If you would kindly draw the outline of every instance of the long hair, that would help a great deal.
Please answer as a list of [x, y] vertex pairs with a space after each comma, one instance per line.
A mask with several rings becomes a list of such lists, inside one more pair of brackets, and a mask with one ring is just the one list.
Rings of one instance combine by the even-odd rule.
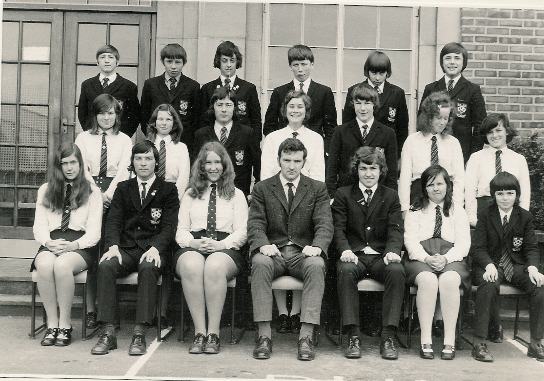
[[64, 187], [66, 179], [62, 170], [62, 165], [61, 160], [72, 155], [75, 156], [79, 164], [79, 172], [72, 182], [72, 189], [70, 201], [70, 208], [73, 210], [78, 208], [87, 202], [91, 192], [91, 184], [86, 178], [84, 174], [84, 164], [81, 152], [77, 145], [73, 143], [63, 143], [56, 151], [52, 161], [49, 166], [48, 174], [47, 189], [44, 196], [43, 205], [53, 211], [59, 211], [63, 210], [65, 192]]
[[213, 63], [213, 67], [220, 68], [221, 56], [225, 56], [229, 57], [235, 56], [236, 60], [236, 67], [237, 69], [242, 67], [243, 57], [238, 48], [235, 44], [230, 41], [224, 41], [218, 45], [214, 58]]
[[231, 90], [224, 86], [219, 86], [221, 87], [216, 88], [213, 93], [210, 99], [210, 103], [206, 113], [209, 118], [209, 120], [214, 121], [216, 120], [215, 114], [215, 110], [214, 105], [216, 101], [225, 99], [229, 99], [234, 103], [234, 107], [232, 119], [234, 121], [238, 119], [238, 106], [237, 108], [238, 101], [237, 97], [234, 91]]
[[453, 191], [453, 183], [446, 169], [439, 165], [432, 165], [423, 172], [421, 176], [421, 194], [418, 200], [415, 201], [412, 210], [418, 210], [426, 208], [429, 204], [429, 196], [427, 190], [427, 186], [430, 182], [434, 181], [437, 176], [442, 175], [447, 186], [446, 190], [446, 194], [444, 199], [443, 212], [446, 217], [449, 216], [450, 209], [452, 205]]
[[169, 134], [172, 138], [172, 142], [177, 143], [179, 142], [183, 131], [183, 126], [181, 120], [172, 105], [167, 103], [163, 103], [156, 107], [151, 116], [148, 123], [148, 132], [147, 136], [148, 140], [154, 142], [158, 133], [157, 134], [156, 122], [158, 115], [158, 111], [165, 111], [171, 116], [173, 120], [173, 124], [172, 129]]
[[214, 152], [220, 157], [223, 171], [217, 183], [217, 190], [218, 196], [224, 199], [229, 200], [235, 195], [235, 187], [234, 183], [235, 173], [230, 157], [226, 149], [219, 142], [213, 141], [203, 145], [197, 157], [192, 166], [188, 189], [189, 195], [194, 198], [201, 198], [209, 183], [205, 169], [205, 165], [208, 152]]
[[384, 153], [375, 147], [363, 146], [358, 148], [352, 157], [350, 171], [351, 169], [351, 177], [353, 184], [358, 184], [359, 180], [359, 173], [358, 175], [359, 165], [362, 163], [369, 165], [377, 164], [380, 168], [380, 175], [379, 180], [382, 180], [386, 175], [388, 170]]
[[91, 126], [90, 133], [96, 135], [99, 133], [99, 125], [97, 119], [97, 115], [109, 111], [112, 107], [116, 115], [115, 125], [111, 128], [114, 135], [118, 134], [121, 124], [120, 118], [122, 110], [121, 104], [114, 97], [109, 94], [99, 94], [93, 101], [91, 111], [92, 109], [92, 113]]
[[506, 143], [510, 143], [514, 137], [518, 135], [517, 131], [515, 127], [510, 125], [509, 120], [506, 114], [502, 113], [492, 113], [487, 115], [481, 123], [479, 130], [480, 135], [484, 138], [485, 143], [490, 144], [487, 138], [487, 134], [492, 130], [498, 126], [499, 122], [502, 122], [502, 124], [505, 129], [507, 135], [506, 139]]
[[440, 109], [446, 107], [450, 108], [449, 120], [441, 134], [445, 135], [451, 132], [451, 126], [453, 122], [453, 105], [449, 96], [446, 92], [442, 91], [437, 92], [433, 92], [422, 102], [417, 119], [416, 130], [426, 134], [432, 132], [432, 122], [433, 118], [440, 115]]
[[385, 53], [381, 51], [375, 50], [369, 54], [365, 62], [364, 67], [364, 73], [367, 78], [369, 77], [369, 71], [376, 73], [383, 72], [387, 72], [386, 78], [390, 77], [392, 73], [391, 62], [389, 58]]

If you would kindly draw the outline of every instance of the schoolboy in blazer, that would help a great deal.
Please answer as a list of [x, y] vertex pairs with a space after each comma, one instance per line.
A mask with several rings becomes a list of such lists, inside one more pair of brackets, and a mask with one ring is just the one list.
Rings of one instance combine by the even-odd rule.
[[272, 132], [281, 129], [287, 125], [287, 119], [282, 116], [280, 110], [286, 95], [290, 90], [303, 90], [311, 99], [311, 114], [306, 126], [319, 134], [324, 138], [325, 146], [325, 152], [328, 153], [328, 145], [337, 124], [336, 120], [337, 116], [333, 94], [330, 87], [317, 83], [310, 78], [314, 63], [314, 57], [310, 48], [304, 45], [296, 45], [288, 50], [288, 62], [294, 76], [294, 80], [281, 86], [275, 88], [271, 96], [268, 108], [265, 115], [265, 119], [263, 127], [263, 134], [267, 135]]
[[214, 123], [208, 114], [209, 108], [214, 91], [221, 86], [226, 86], [235, 93], [237, 99], [236, 112], [238, 121], [242, 124], [251, 127], [255, 132], [259, 142], [261, 139], [262, 133], [261, 110], [257, 91], [255, 85], [242, 79], [236, 74], [236, 70], [242, 67], [243, 56], [236, 45], [230, 41], [223, 41], [217, 48], [214, 59], [214, 67], [220, 69], [220, 76], [216, 79], [203, 85], [200, 91], [200, 128]]
[[148, 79], [144, 82], [141, 99], [141, 124], [142, 132], [146, 135], [147, 124], [155, 108], [161, 104], [166, 103], [170, 103], [174, 108], [178, 114], [182, 122], [183, 130], [181, 141], [187, 145], [190, 154], [195, 153], [192, 152], [194, 132], [198, 127], [198, 123], [200, 108], [200, 85], [194, 80], [186, 76], [182, 73], [182, 69], [187, 61], [187, 54], [184, 48], [178, 44], [168, 44], [160, 52], [161, 61], [165, 68], [165, 72], [159, 76]]
[[370, 53], [364, 65], [364, 74], [367, 78], [362, 82], [349, 87], [342, 115], [342, 123], [346, 123], [356, 118], [356, 114], [352, 102], [352, 94], [355, 87], [362, 84], [367, 87], [375, 89], [379, 94], [379, 99], [380, 105], [376, 109], [373, 116], [381, 123], [392, 128], [395, 132], [397, 140], [397, 153], [399, 158], [405, 141], [408, 134], [408, 129], [409, 119], [405, 93], [403, 89], [387, 81], [392, 73], [390, 59], [386, 54], [380, 51], [375, 51]]
[[480, 86], [467, 80], [461, 73], [466, 67], [468, 60], [468, 52], [460, 43], [452, 42], [445, 45], [440, 52], [440, 65], [445, 75], [440, 79], [425, 86], [421, 102], [429, 95], [434, 92], [441, 91], [447, 91], [454, 105], [453, 113], [454, 117], [452, 127], [452, 135], [458, 139], [462, 149], [465, 164], [468, 161], [470, 154], [479, 150], [483, 147], [483, 139], [479, 134], [479, 128], [482, 121], [487, 116], [485, 102], [481, 92]]
[[395, 132], [390, 128], [377, 121], [373, 114], [379, 104], [378, 93], [372, 88], [359, 84], [353, 91], [353, 102], [357, 114], [356, 118], [336, 128], [331, 141], [327, 163], [326, 182], [330, 196], [333, 197], [337, 188], [352, 183], [351, 172], [351, 160], [356, 150], [362, 146], [376, 147], [384, 153], [388, 169], [387, 174], [381, 181], [388, 187], [396, 190], [398, 174], [397, 165], [397, 145]]
[[104, 93], [112, 95], [121, 105], [122, 110], [120, 131], [131, 137], [136, 130], [140, 122], [140, 104], [138, 98], [138, 89], [136, 84], [117, 73], [117, 68], [120, 57], [118, 50], [113, 45], [104, 45], [97, 50], [96, 55], [97, 64], [99, 68], [99, 74], [84, 81], [81, 86], [81, 90], [78, 105], [78, 119], [84, 131], [91, 129], [91, 122], [93, 118], [92, 112], [92, 103], [97, 96]]

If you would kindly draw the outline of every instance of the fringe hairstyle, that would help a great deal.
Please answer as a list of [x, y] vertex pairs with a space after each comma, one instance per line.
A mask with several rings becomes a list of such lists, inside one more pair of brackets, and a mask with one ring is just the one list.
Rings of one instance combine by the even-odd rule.
[[423, 172], [421, 176], [421, 194], [418, 200], [416, 200], [411, 210], [418, 210], [423, 209], [429, 205], [429, 198], [427, 190], [427, 185], [431, 182], [435, 180], [438, 175], [442, 175], [447, 186], [445, 198], [444, 197], [443, 213], [447, 218], [449, 215], [450, 209], [453, 203], [452, 201], [453, 197], [453, 183], [446, 169], [439, 165], [432, 165]]
[[90, 133], [94, 135], [98, 135], [100, 128], [97, 119], [97, 115], [109, 111], [112, 107], [116, 115], [115, 125], [111, 128], [114, 135], [118, 134], [121, 124], [120, 120], [122, 109], [121, 105], [118, 100], [109, 94], [99, 94], [94, 100], [92, 104], [92, 113], [91, 126]]
[[416, 126], [416, 130], [426, 134], [432, 132], [432, 122], [433, 118], [440, 115], [441, 108], [446, 107], [450, 108], [449, 120], [446, 126], [443, 130], [441, 134], [445, 135], [451, 133], [451, 126], [453, 122], [453, 105], [449, 96], [446, 92], [442, 91], [431, 93], [422, 103], [419, 110], [419, 114], [417, 118]]
[[156, 122], [158, 115], [158, 111], [165, 111], [172, 117], [173, 123], [172, 129], [169, 134], [172, 138], [172, 142], [177, 144], [180, 140], [181, 136], [183, 132], [183, 126], [181, 120], [172, 105], [167, 103], [163, 103], [156, 107], [151, 116], [148, 123], [148, 130], [147, 139], [151, 141], [151, 142], [155, 142], [156, 136], [158, 135], [156, 126]]

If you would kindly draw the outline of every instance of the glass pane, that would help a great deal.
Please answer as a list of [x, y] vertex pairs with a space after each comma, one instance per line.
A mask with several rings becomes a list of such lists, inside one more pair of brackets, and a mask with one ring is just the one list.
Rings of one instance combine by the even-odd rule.
[[47, 148], [19, 147], [19, 185], [34, 185], [38, 186], [44, 183], [45, 181], [47, 166]]
[[[370, 51], [368, 50], [351, 50], [345, 49], [344, 52], [343, 80], [342, 90], [347, 91], [348, 88], [356, 83], [361, 82], [364, 78], [364, 72], [363, 67], [366, 60]], [[392, 70], [395, 70], [394, 66]]]
[[305, 20], [304, 37], [306, 45], [315, 46], [337, 46], [337, 19], [338, 5], [306, 5], [305, 10]]
[[48, 107], [36, 106], [21, 106], [20, 111], [20, 129], [19, 140], [20, 144], [42, 145], [47, 147], [48, 135]]
[[17, 60], [18, 56], [19, 27], [19, 23], [15, 22], [2, 22], [2, 60]]
[[78, 61], [89, 62], [96, 62], [96, 52], [98, 48], [106, 44], [106, 25], [102, 24], [83, 24], [79, 24], [78, 43]]
[[15, 184], [15, 147], [0, 147], [0, 184]]
[[287, 82], [293, 79], [292, 73], [288, 64], [287, 54], [288, 48], [280, 47], [271, 47], [269, 50], [269, 81], [268, 85], [270, 89], [274, 88]]
[[390, 7], [380, 8], [380, 38], [379, 47], [382, 48], [409, 49], [411, 45], [411, 34], [412, 12], [412, 8]]
[[17, 95], [17, 64], [2, 64], [2, 73], [1, 96], [2, 102], [6, 102], [15, 103]]
[[110, 30], [110, 43], [119, 49], [120, 55], [120, 62], [125, 64], [129, 63], [138, 64], [138, 46], [139, 26], [135, 25], [111, 25]]
[[76, 82], [76, 97], [74, 101], [74, 105], [78, 103], [81, 89], [82, 82], [89, 78], [94, 77], [99, 74], [99, 70], [96, 65], [92, 66], [86, 65], [77, 65]]
[[21, 103], [27, 103], [48, 104], [49, 86], [49, 65], [23, 64], [21, 67], [21, 95], [20, 99]]
[[334, 89], [336, 88], [336, 74], [337, 70], [336, 65], [336, 49], [331, 49], [317, 48], [313, 50], [315, 61], [314, 69], [312, 73], [312, 78], [321, 83]]
[[119, 67], [117, 71], [120, 75], [136, 84], [138, 83], [137, 80], [137, 72], [138, 68], [136, 67]]
[[[14, 189], [10, 188], [0, 188], [0, 226], [13, 226], [13, 218], [14, 196]], [[3, 178], [3, 173], [4, 172], [0, 171], [0, 183], [4, 183]]]
[[37, 196], [37, 189], [18, 189], [18, 217], [17, 226], [23, 226], [28, 227], [33, 226], [34, 219], [35, 215], [35, 204]]
[[16, 122], [16, 105], [2, 105], [1, 110], [1, 118], [0, 123], [1, 127], [0, 132], [0, 143], [8, 143], [15, 144]]
[[408, 92], [410, 88], [411, 57], [411, 51], [389, 51], [385, 53], [390, 57], [392, 68], [392, 76], [388, 80]]
[[345, 6], [345, 12], [344, 35], [344, 47], [366, 47], [375, 48], [376, 44], [377, 22], [377, 8], [368, 6]]
[[23, 23], [23, 44], [22, 59], [29, 61], [49, 61], [50, 55], [50, 41], [51, 25], [48, 23]]
[[293, 45], [301, 42], [301, 35], [302, 5], [298, 4], [271, 4], [270, 27], [270, 43], [273, 45]]

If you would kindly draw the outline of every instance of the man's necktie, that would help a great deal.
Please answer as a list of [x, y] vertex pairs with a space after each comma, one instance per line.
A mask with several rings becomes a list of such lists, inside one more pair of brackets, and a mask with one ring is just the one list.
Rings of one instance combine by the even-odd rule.
[[450, 79], [448, 83], [448, 85], [447, 89], [449, 93], [451, 93], [454, 87], [454, 80], [452, 79]]
[[146, 187], [147, 183], [146, 182], [142, 182], [141, 184], [142, 186], [141, 195], [141, 203], [143, 206], [144, 201], [146, 197]]
[[431, 165], [438, 165], [439, 163], [438, 149], [437, 144], [437, 140], [436, 136], [432, 136], [431, 141], [432, 141], [431, 146]]
[[70, 219], [71, 211], [70, 206], [71, 202], [70, 202], [72, 186], [71, 184], [67, 184], [66, 187], [66, 191], [63, 206], [63, 210], [61, 224], [61, 230], [65, 232], [68, 228]]
[[503, 218], [503, 243], [504, 245], [502, 254], [499, 262], [499, 266], [503, 268], [504, 273], [506, 280], [510, 282], [512, 280], [513, 272], [513, 263], [508, 246], [505, 241], [509, 239], [510, 227], [506, 214]]
[[290, 182], [286, 183], [286, 184], [288, 187], [288, 209], [290, 212], [294, 198], [294, 194], [293, 190], [294, 184]]
[[109, 82], [109, 78], [105, 77], [103, 80], [102, 84], [103, 88], [106, 88], [108, 86]]
[[176, 87], [176, 79], [172, 77], [169, 80], [170, 85], [169, 89], [170, 91], [174, 91]]
[[362, 136], [363, 140], [365, 140], [367, 136], [368, 132], [368, 125], [364, 124], [363, 124], [361, 128], [363, 129]]
[[378, 94], [378, 95], [381, 94], [380, 87], [378, 86], [374, 86], [374, 88]]
[[501, 154], [502, 152], [501, 150], [497, 150], [496, 153], [495, 164], [495, 168], [496, 174], [502, 172]]
[[106, 132], [103, 132], [102, 135], [101, 147], [100, 164], [98, 176], [101, 177], [106, 177], [107, 175], [107, 151], [106, 136]]
[[435, 208], [436, 212], [435, 221], [435, 225], [433, 234], [433, 238], [439, 238], [441, 237], [442, 217], [441, 208], [438, 204]]
[[292, 135], [294, 139], [297, 139], [297, 136], [300, 134], [297, 132], [293, 132]]
[[166, 154], [165, 141], [161, 140], [160, 144], [159, 157], [159, 164], [158, 169], [157, 176], [163, 179], [164, 179], [165, 175], [166, 159]]
[[225, 144], [228, 138], [227, 135], [227, 129], [224, 125], [221, 129], [220, 134], [220, 141], [222, 145], [226, 145]]
[[371, 189], [365, 189], [365, 192], [367, 196], [366, 200], [366, 204], [367, 206], [371, 204], [370, 203], [372, 198], [372, 193], [373, 193]]
[[304, 93], [304, 84], [305, 83], [301, 82], [299, 84], [299, 90]]
[[230, 78], [226, 78], [224, 82], [224, 86], [228, 89], [230, 90], [230, 85], [231, 81]]
[[207, 237], [212, 239], [217, 240], [216, 221], [216, 183], [211, 183], [210, 186], [211, 188], [208, 207], [206, 234]]

